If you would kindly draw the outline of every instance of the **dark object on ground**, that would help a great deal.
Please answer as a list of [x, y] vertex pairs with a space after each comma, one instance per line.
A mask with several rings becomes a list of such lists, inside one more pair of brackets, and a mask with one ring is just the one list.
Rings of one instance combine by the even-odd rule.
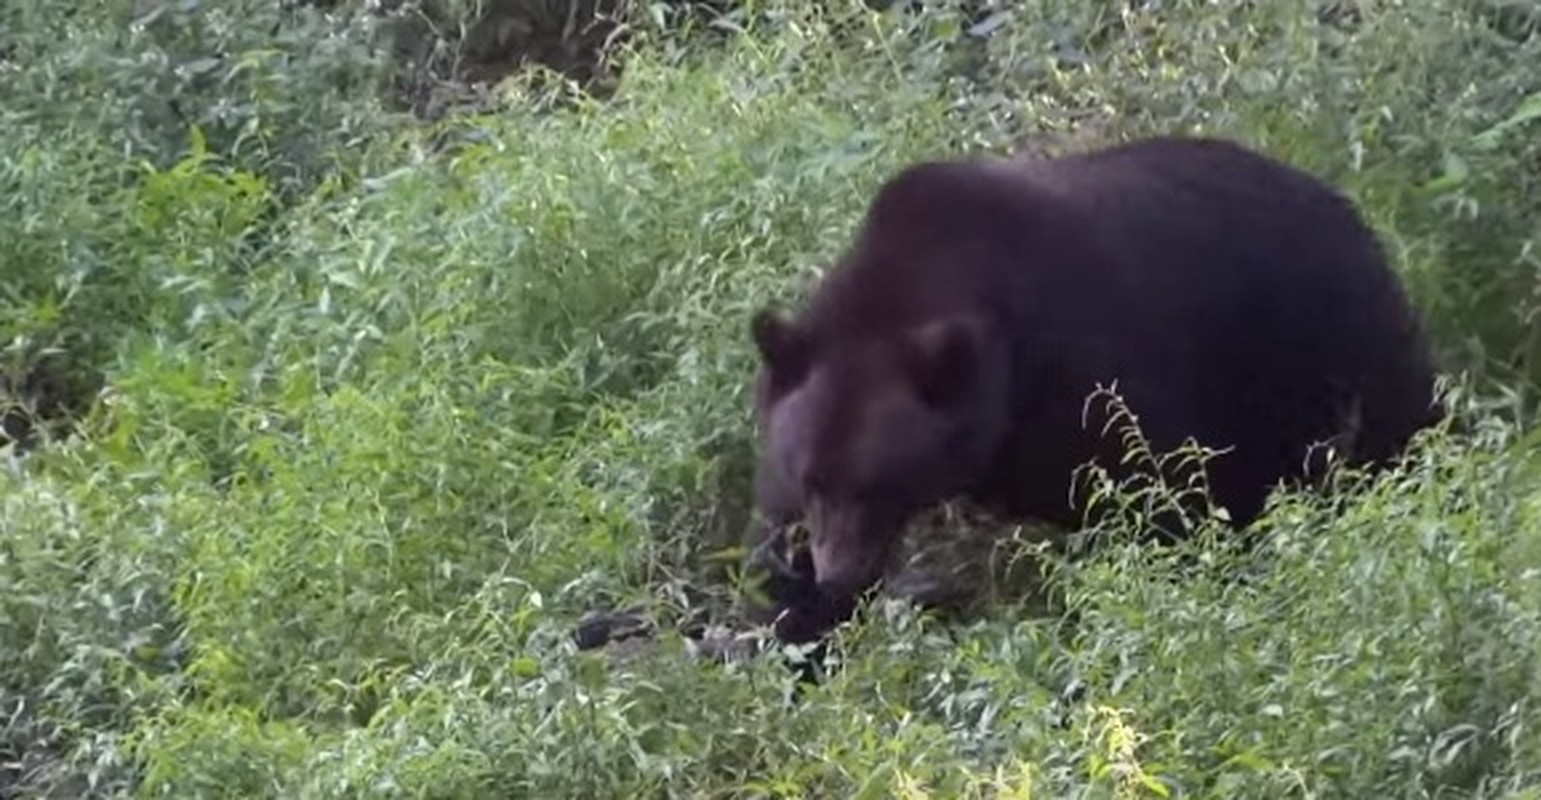
[[[916, 512], [950, 498], [966, 498], [1005, 516], [1076, 528], [1084, 522], [1086, 491], [1072, 481], [1079, 466], [1094, 461], [1118, 481], [1131, 475], [1123, 444], [1088, 401], [1100, 387], [1117, 390], [1154, 453], [1171, 452], [1189, 438], [1221, 452], [1206, 467], [1211, 496], [1239, 529], [1254, 521], [1276, 481], [1317, 478], [1325, 462], [1315, 444], [1331, 444], [1341, 460], [1375, 468], [1398, 456], [1416, 430], [1438, 421], [1432, 360], [1418, 319], [1372, 233], [1345, 197], [1305, 172], [1219, 139], [1156, 138], [1094, 152], [1049, 159], [987, 159], [923, 163], [905, 170], [882, 186], [854, 243], [795, 318], [764, 309], [753, 318], [752, 335], [762, 359], [754, 399], [763, 450], [756, 477], [756, 499], [771, 542], [800, 519], [812, 529], [811, 556], [800, 562], [756, 549], [758, 564], [772, 573], [778, 632], [789, 641], [807, 641], [848, 616], [858, 595], [879, 581], [902, 530]], [[1156, 520], [1167, 539], [1184, 535], [1180, 520]]]
[[71, 368], [59, 360], [38, 359], [17, 367], [0, 366], [0, 449], [12, 444], [18, 453], [28, 452], [37, 447], [45, 437], [69, 436], [73, 422], [85, 415], [100, 385], [99, 380]]
[[651, 637], [654, 633], [653, 624], [638, 611], [621, 611], [617, 612], [591, 614], [582, 619], [574, 633], [575, 642], [580, 650], [597, 649], [613, 642], [635, 637]]
[[[658, 627], [640, 611], [626, 610], [613, 612], [598, 612], [587, 615], [580, 621], [573, 634], [575, 643], [580, 650], [614, 649], [622, 657], [644, 650], [656, 641]], [[685, 636], [692, 654], [698, 658], [723, 663], [750, 657], [762, 649], [755, 641], [740, 636], [733, 628], [720, 625], [714, 626], [695, 625], [681, 631]], [[821, 642], [800, 659], [788, 658], [788, 665], [797, 672], [800, 684], [816, 684], [823, 668], [826, 646]]]

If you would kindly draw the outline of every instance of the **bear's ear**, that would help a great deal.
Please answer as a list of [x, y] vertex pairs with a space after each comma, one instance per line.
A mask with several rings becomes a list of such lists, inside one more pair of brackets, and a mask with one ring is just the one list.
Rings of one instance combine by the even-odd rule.
[[933, 407], [947, 407], [970, 392], [981, 368], [981, 338], [984, 334], [980, 322], [972, 316], [958, 316], [929, 322], [912, 329], [907, 335], [903, 348], [904, 364], [922, 400]]
[[784, 379], [790, 379], [801, 373], [806, 366], [808, 355], [807, 341], [803, 331], [793, 322], [786, 319], [770, 308], [764, 308], [754, 314], [751, 321], [751, 335], [763, 361], [772, 374]]

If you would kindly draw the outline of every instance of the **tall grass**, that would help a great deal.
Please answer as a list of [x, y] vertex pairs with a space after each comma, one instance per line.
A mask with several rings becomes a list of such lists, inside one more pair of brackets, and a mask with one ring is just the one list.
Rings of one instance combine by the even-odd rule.
[[[419, 129], [378, 110], [365, 36], [347, 21], [239, 16], [243, 3], [202, 5], [159, 32], [126, 26], [127, 5], [10, 4], [3, 15], [0, 258], [6, 351], [22, 366], [59, 349], [66, 373], [99, 390], [77, 437], [40, 446], [0, 478], [0, 787], [33, 795], [254, 796], [1008, 796], [1009, 792], [1086, 796], [1534, 796], [1541, 784], [1537, 730], [1541, 469], [1527, 398], [1540, 368], [1535, 337], [1538, 146], [1531, 117], [1541, 84], [1540, 40], [1495, 32], [1483, 3], [1432, 0], [1365, 5], [1352, 28], [1325, 26], [1306, 2], [1222, 11], [1195, 1], [1136, 11], [1108, 2], [1019, 5], [971, 63], [947, 42], [948, 13], [905, 28], [896, 17], [757, 2], [748, 32], [693, 51], [639, 40], [614, 98], [549, 108], [510, 83], [504, 112]], [[1213, 552], [1196, 572], [1119, 545], [1052, 570], [1065, 613], [1042, 618], [1008, 602], [977, 619], [946, 624], [889, 601], [840, 634], [835, 675], [797, 698], [777, 657], [719, 666], [695, 659], [675, 633], [630, 658], [575, 652], [567, 632], [584, 611], [642, 603], [670, 620], [728, 598], [733, 577], [713, 557], [736, 544], [747, 517], [749, 310], [797, 295], [842, 246], [874, 185], [912, 159], [1064, 134], [1074, 142], [1170, 128], [1234, 134], [1332, 177], [1362, 202], [1429, 317], [1450, 369], [1471, 372], [1483, 392], [1461, 396], [1461, 429], [1429, 436], [1407, 468], [1335, 502], [1284, 496], [1264, 525], [1272, 544], [1244, 558]], [[172, 93], [204, 111], [156, 119], [133, 110]], [[225, 52], [205, 73], [171, 68], [206, 50]]]

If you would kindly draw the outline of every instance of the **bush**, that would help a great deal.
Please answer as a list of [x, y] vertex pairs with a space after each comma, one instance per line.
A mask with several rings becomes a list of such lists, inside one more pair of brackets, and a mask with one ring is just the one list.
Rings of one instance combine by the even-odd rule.
[[[0, 239], [0, 283], [9, 301], [0, 317], [0, 401], [20, 402], [47, 417], [81, 413], [102, 384], [102, 373], [122, 341], [142, 332], [181, 339], [219, 305], [231, 302], [245, 263], [261, 257], [269, 222], [284, 204], [367, 164], [370, 143], [391, 130], [375, 107], [384, 65], [372, 54], [363, 25], [333, 21], [308, 8], [282, 10], [267, 2], [94, 4], [89, 13], [61, 4], [19, 0], [0, 9], [0, 115], [6, 131], [0, 146]], [[31, 419], [6, 425], [10, 436], [31, 436]]]
[[[33, 794], [543, 796], [649, 794], [985, 796], [999, 793], [1388, 796], [1536, 792], [1541, 741], [1528, 720], [1537, 700], [1541, 472], [1526, 379], [1536, 377], [1535, 279], [1537, 44], [1465, 0], [1434, 0], [1323, 23], [1308, 3], [1219, 11], [1204, 3], [1013, 5], [968, 62], [951, 42], [954, 11], [908, 17], [765, 2], [710, 48], [638, 34], [617, 94], [563, 104], [511, 80], [502, 112], [414, 129], [386, 119], [348, 79], [373, 63], [338, 54], [334, 68], [295, 68], [265, 54], [273, 11], [228, 4], [177, 13], [189, 39], [149, 47], [116, 5], [76, 14], [41, 4], [7, 6], [6, 116], [16, 134], [0, 141], [7, 340], [28, 358], [54, 347], [103, 386], [73, 439], [37, 449], [0, 477], [0, 708], [0, 787]], [[798, 697], [776, 653], [721, 666], [698, 660], [675, 632], [631, 655], [576, 652], [567, 634], [586, 610], [638, 604], [671, 623], [730, 602], [732, 549], [747, 517], [749, 310], [797, 294], [843, 244], [874, 185], [905, 163], [930, 155], [1060, 137], [1070, 145], [1161, 129], [1228, 131], [1343, 183], [1387, 237], [1452, 366], [1479, 378], [1454, 430], [1433, 433], [1404, 470], [1329, 498], [1281, 497], [1263, 526], [1270, 544], [1243, 557], [1211, 543], [1182, 563], [1116, 543], [1070, 562], [1046, 556], [1057, 614], [1007, 599], [978, 618], [946, 624], [899, 602], [878, 603], [836, 641], [837, 674]], [[98, 65], [232, 51], [224, 81], [155, 91]], [[356, 52], [348, 17], [308, 11], [312, 26], [275, 45], [288, 54]], [[175, 96], [201, 124], [108, 112]], [[217, 111], [239, 98], [241, 125]]]

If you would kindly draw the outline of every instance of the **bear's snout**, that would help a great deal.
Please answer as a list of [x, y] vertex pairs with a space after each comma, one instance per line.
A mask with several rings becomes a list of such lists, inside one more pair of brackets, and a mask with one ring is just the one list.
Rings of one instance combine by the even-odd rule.
[[812, 541], [811, 548], [817, 590], [828, 598], [838, 600], [858, 594], [877, 582], [884, 571], [891, 537], [881, 522], [881, 517], [857, 504], [815, 502], [811, 514]]

